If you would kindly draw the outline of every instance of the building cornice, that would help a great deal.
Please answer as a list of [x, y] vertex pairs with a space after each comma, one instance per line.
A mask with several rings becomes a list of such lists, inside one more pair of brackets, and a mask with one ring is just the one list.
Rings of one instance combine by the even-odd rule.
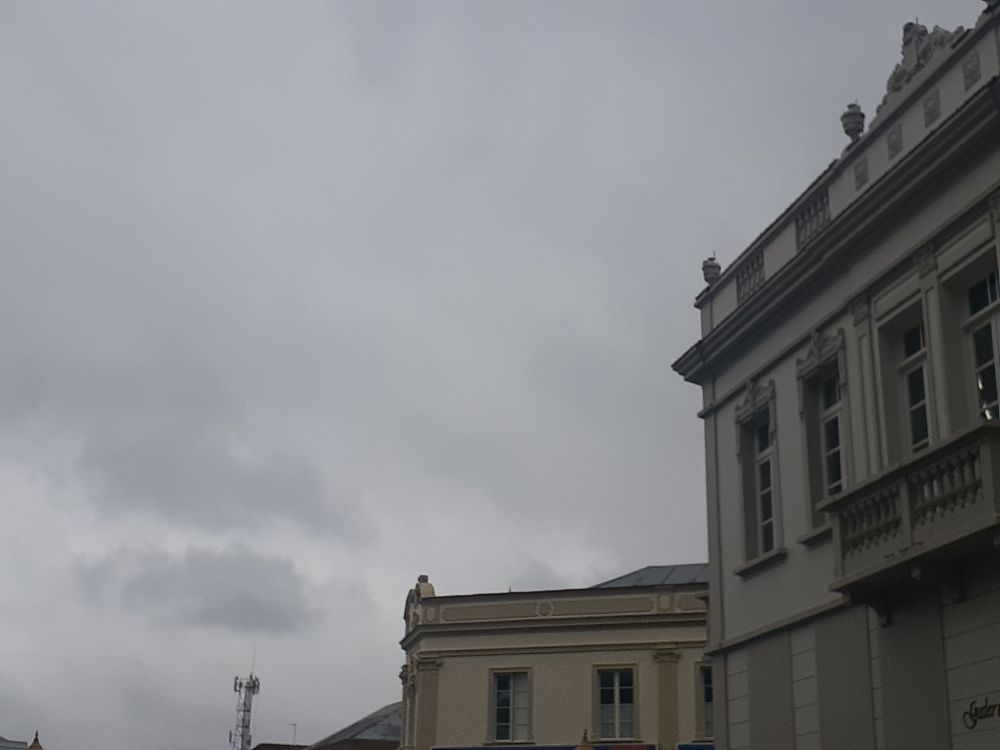
[[814, 240], [766, 281], [762, 289], [674, 362], [673, 369], [690, 382], [699, 383], [726, 358], [743, 349], [749, 340], [759, 340], [762, 333], [790, 315], [792, 306], [804, 300], [814, 284], [826, 280], [833, 268], [842, 264], [858, 247], [865, 234], [883, 226], [930, 186], [954, 169], [957, 161], [988, 138], [998, 144], [997, 127], [1000, 122], [1000, 85], [995, 77], [944, 122], [934, 135], [926, 139], [849, 206], [834, 218]]

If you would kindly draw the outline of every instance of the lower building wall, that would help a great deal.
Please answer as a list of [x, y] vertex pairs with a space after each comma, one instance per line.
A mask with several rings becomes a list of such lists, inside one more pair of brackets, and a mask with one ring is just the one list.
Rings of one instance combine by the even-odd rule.
[[1000, 556], [966, 561], [966, 575], [910, 584], [907, 592], [893, 591], [891, 619], [883, 625], [874, 611], [858, 606], [837, 610], [795, 628], [778, 631], [712, 657], [719, 684], [716, 707], [717, 747], [724, 750], [999, 750], [1000, 746]]

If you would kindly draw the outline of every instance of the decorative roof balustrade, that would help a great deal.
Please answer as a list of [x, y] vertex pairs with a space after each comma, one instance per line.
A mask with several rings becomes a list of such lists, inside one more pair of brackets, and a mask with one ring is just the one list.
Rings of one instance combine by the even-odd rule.
[[801, 250], [805, 245], [829, 223], [831, 218], [828, 188], [824, 188], [809, 198], [795, 216], [796, 236], [797, 247]]
[[747, 300], [761, 288], [765, 282], [763, 249], [759, 249], [744, 260], [741, 266], [737, 269], [736, 276], [738, 305]]

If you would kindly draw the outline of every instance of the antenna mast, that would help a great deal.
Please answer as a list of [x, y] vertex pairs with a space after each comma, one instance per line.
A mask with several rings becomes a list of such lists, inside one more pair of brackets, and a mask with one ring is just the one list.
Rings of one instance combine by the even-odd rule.
[[236, 730], [230, 733], [230, 745], [233, 750], [251, 750], [251, 712], [253, 696], [259, 692], [260, 686], [260, 680], [251, 672], [247, 678], [234, 677], [233, 690], [238, 694], [236, 710]]

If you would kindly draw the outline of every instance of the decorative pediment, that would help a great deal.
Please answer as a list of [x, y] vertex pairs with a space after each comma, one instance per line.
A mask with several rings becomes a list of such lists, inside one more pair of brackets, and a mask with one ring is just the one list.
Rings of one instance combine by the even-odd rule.
[[775, 389], [773, 380], [763, 384], [753, 379], [749, 379], [746, 386], [744, 400], [736, 405], [736, 421], [742, 422], [746, 421], [768, 405], [774, 397]]
[[812, 333], [805, 356], [796, 360], [797, 371], [799, 378], [809, 378], [822, 366], [837, 357], [844, 347], [845, 337], [843, 329], [838, 329], [833, 335], [826, 335], [817, 330]]

